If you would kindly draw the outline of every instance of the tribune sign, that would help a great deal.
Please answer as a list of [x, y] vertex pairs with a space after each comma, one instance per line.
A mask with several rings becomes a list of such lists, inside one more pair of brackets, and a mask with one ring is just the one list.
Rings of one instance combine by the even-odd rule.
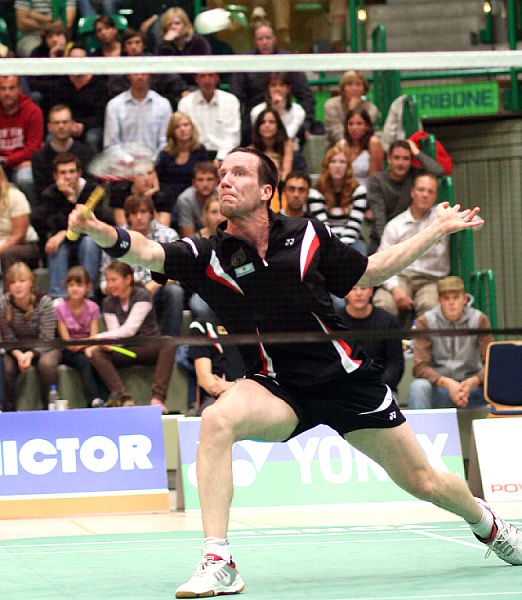
[[[351, 446], [340, 436], [327, 426], [319, 426], [285, 443], [246, 441], [236, 443], [233, 448], [232, 460], [234, 483], [234, 507], [253, 507], [334, 504], [385, 501], [411, 500], [412, 497], [395, 485], [381, 467]], [[457, 418], [455, 409], [404, 412], [431, 464], [440, 469], [451, 471], [464, 478], [464, 473]], [[180, 459], [185, 509], [199, 508], [195, 463], [199, 434], [200, 418], [178, 420], [180, 451]]]
[[71, 514], [168, 510], [168, 494], [160, 407], [133, 407], [101, 410], [35, 411], [0, 414], [0, 518], [51, 516]]

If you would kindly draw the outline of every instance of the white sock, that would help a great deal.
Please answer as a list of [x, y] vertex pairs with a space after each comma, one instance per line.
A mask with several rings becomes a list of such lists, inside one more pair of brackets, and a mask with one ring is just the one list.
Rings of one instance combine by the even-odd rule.
[[226, 538], [222, 538], [214, 537], [210, 536], [205, 538], [204, 543], [204, 554], [214, 554], [221, 557], [224, 561], [231, 562], [231, 555], [229, 547], [229, 543]]
[[470, 526], [473, 532], [481, 538], [484, 539], [489, 539], [493, 530], [494, 522], [493, 514], [486, 508], [481, 506], [482, 510], [482, 517], [479, 522], [475, 523], [469, 523]]

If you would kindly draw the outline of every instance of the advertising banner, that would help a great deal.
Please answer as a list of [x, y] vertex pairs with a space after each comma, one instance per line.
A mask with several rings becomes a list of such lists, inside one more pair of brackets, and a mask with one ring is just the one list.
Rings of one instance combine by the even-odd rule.
[[503, 501], [522, 501], [522, 475], [520, 465], [520, 458], [522, 454], [522, 418], [500, 418], [498, 419], [482, 419], [473, 421], [473, 428], [483, 492], [485, 500], [490, 502]]
[[108, 512], [128, 512], [168, 509], [168, 496], [161, 413], [160, 407], [130, 407], [92, 410], [39, 411], [1, 413], [0, 419], [0, 518]]
[[422, 119], [429, 118], [461, 117], [483, 115], [493, 115], [499, 113], [499, 85], [497, 81], [421, 86], [411, 86], [403, 87], [402, 93], [415, 96], [419, 110], [419, 114]]
[[[340, 436], [327, 426], [318, 426], [285, 443], [258, 442], [249, 440], [236, 443], [233, 448], [234, 507], [251, 507], [336, 504], [406, 500], [413, 498], [393, 483], [381, 467], [351, 446]], [[464, 473], [459, 433], [455, 409], [406, 412], [408, 420], [430, 462], [438, 468], [452, 471], [464, 478]], [[178, 420], [180, 448], [180, 461], [185, 509], [199, 508], [195, 463], [199, 432], [200, 418]]]

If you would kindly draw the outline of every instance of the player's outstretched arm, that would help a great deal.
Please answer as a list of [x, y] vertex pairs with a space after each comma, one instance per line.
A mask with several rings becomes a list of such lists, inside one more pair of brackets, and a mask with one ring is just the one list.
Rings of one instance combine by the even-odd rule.
[[429, 226], [409, 239], [372, 255], [369, 257], [367, 268], [357, 285], [366, 286], [376, 286], [390, 277], [400, 272], [419, 257], [444, 236], [466, 229], [480, 229], [485, 222], [478, 216], [479, 208], [461, 210], [458, 204], [452, 207], [446, 201], [436, 206], [436, 218]]
[[[136, 231], [128, 231], [130, 238], [128, 250], [122, 255], [118, 259], [131, 265], [139, 265], [156, 272], [163, 273], [165, 255], [162, 246], [158, 243], [148, 239]], [[100, 221], [90, 210], [87, 214], [81, 205], [75, 208], [69, 217], [68, 226], [71, 230], [88, 235], [102, 248], [111, 248], [119, 241], [117, 228]]]

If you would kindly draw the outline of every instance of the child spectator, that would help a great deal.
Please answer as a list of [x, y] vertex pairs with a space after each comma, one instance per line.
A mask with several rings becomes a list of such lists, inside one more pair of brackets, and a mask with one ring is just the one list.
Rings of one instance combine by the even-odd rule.
[[[99, 330], [99, 322], [100, 313], [98, 305], [86, 297], [90, 290], [90, 278], [88, 273], [82, 266], [76, 266], [69, 269], [64, 284], [67, 293], [67, 297], [58, 302], [55, 307], [59, 337], [65, 341], [76, 340], [80, 341], [95, 337]], [[79, 344], [73, 346], [69, 346], [62, 351], [62, 363], [76, 369], [80, 374], [87, 397], [88, 402], [87, 406], [98, 407], [102, 405], [107, 396], [106, 390], [85, 354], [86, 346]]]
[[95, 20], [94, 27], [95, 35], [101, 46], [93, 54], [94, 56], [109, 57], [117, 57], [122, 55], [122, 45], [119, 39], [118, 30], [114, 21], [109, 15], [102, 15]]
[[[145, 289], [134, 285], [133, 271], [132, 267], [119, 261], [113, 261], [105, 271], [108, 295], [103, 301], [102, 312], [108, 330], [95, 335], [97, 339], [110, 338], [124, 338], [138, 335], [150, 338], [159, 338], [160, 334], [154, 313], [151, 296]], [[155, 373], [150, 404], [160, 406], [164, 414], [168, 413], [165, 401], [174, 361], [174, 348], [173, 344], [134, 346], [128, 348], [138, 355], [134, 358], [112, 351], [110, 346], [90, 346], [85, 351], [92, 364], [111, 393], [108, 400], [108, 406], [134, 406], [134, 401], [126, 389], [118, 372], [118, 368], [134, 365], [155, 365]]]
[[[30, 268], [23, 261], [12, 265], [4, 276], [6, 291], [0, 298], [0, 329], [2, 340], [6, 342], [14, 342], [29, 339], [38, 339], [44, 342], [55, 339], [56, 318], [52, 300], [49, 296], [38, 293], [35, 289], [35, 278]], [[51, 350], [37, 347], [28, 350], [12, 349], [5, 353], [3, 357], [5, 372], [5, 394], [4, 403], [1, 409], [5, 411], [16, 411], [15, 385], [17, 374], [26, 372], [34, 365], [38, 372], [39, 378], [40, 397], [45, 410], [48, 405], [48, 394], [51, 384], [57, 384], [60, 351], [56, 349]]]

